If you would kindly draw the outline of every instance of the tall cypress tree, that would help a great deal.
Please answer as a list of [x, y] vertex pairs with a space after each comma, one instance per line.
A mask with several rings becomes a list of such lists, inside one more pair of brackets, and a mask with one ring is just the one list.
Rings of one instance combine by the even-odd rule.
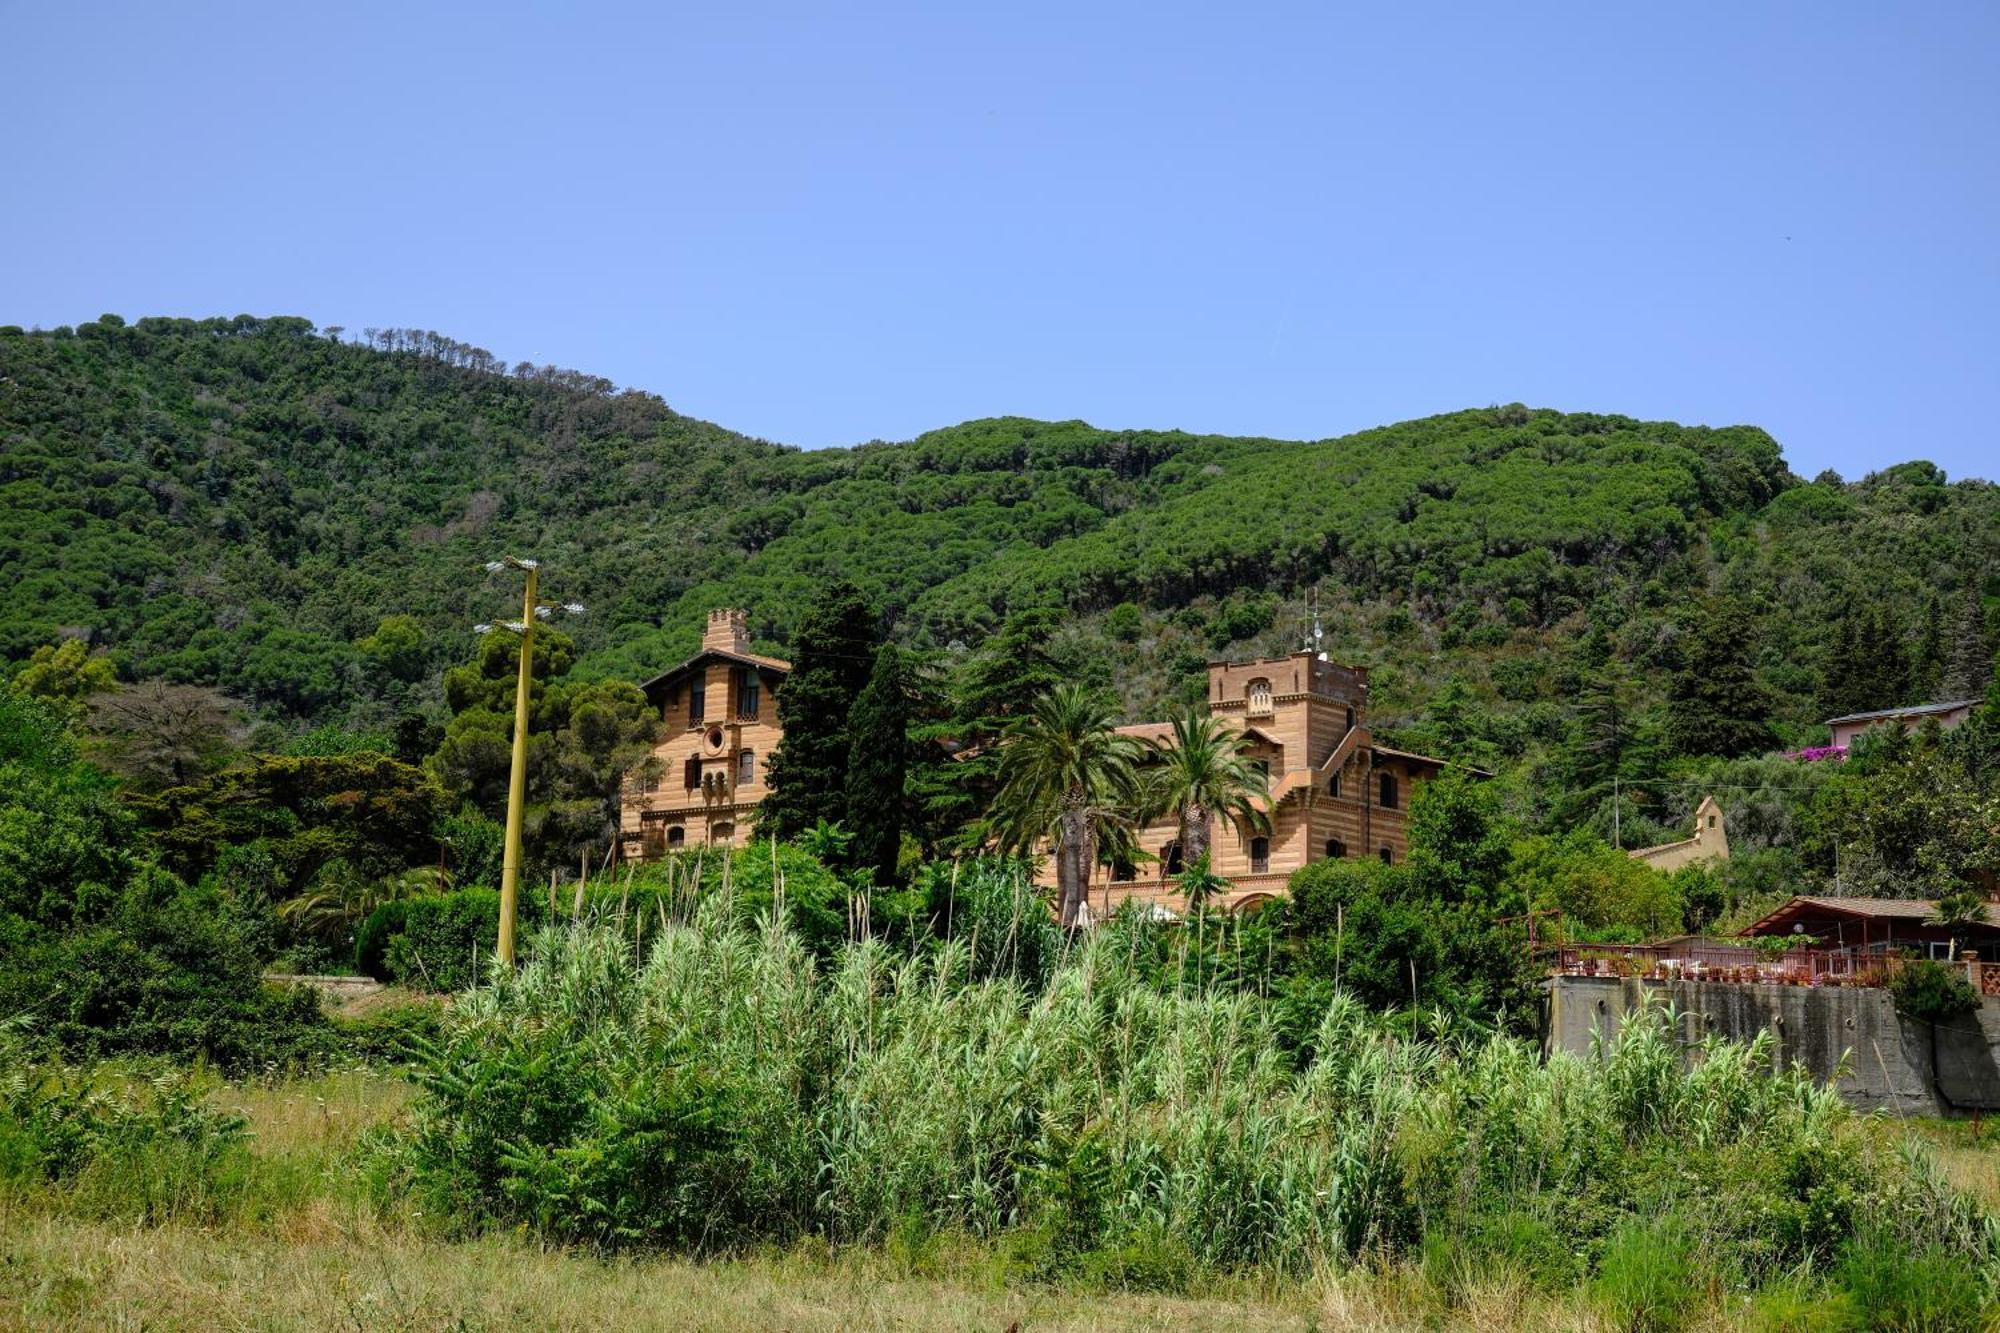
[[885, 643], [877, 650], [871, 675], [855, 702], [851, 716], [851, 744], [846, 779], [846, 826], [854, 837], [849, 849], [855, 867], [871, 871], [877, 884], [894, 882], [901, 848], [904, 788], [908, 765], [908, 699], [904, 658], [894, 644]]
[[1942, 691], [1942, 698], [1955, 700], [1978, 697], [1992, 679], [1994, 671], [1994, 654], [1987, 634], [1984, 599], [1976, 579], [1968, 590], [1953, 627]]
[[1942, 684], [1946, 661], [1942, 605], [1934, 591], [1927, 599], [1917, 644], [1911, 659], [1909, 686], [1914, 699], [1936, 699]]
[[1684, 626], [1677, 666], [1669, 681], [1665, 738], [1674, 754], [1734, 757], [1770, 749], [1777, 741], [1769, 722], [1770, 698], [1753, 673], [1751, 621], [1740, 606], [1724, 602], [1714, 602], [1693, 612]]
[[777, 713], [784, 734], [768, 761], [767, 782], [770, 789], [758, 813], [758, 833], [790, 839], [821, 821], [838, 822], [847, 818], [847, 774], [850, 745], [850, 715], [873, 664], [876, 616], [857, 587], [844, 580], [834, 585], [801, 625], [793, 649], [792, 672], [777, 692]]
[[1853, 706], [1858, 682], [1853, 675], [1856, 669], [1857, 613], [1843, 612], [1837, 620], [1833, 636], [1822, 651], [1820, 665], [1820, 686], [1816, 701], [1816, 711], [1824, 717], [1833, 717], [1864, 710]]

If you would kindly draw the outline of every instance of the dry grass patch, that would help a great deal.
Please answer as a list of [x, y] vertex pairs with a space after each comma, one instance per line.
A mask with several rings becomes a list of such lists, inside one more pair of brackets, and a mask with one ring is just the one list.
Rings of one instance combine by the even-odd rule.
[[139, 1232], [19, 1212], [0, 1216], [0, 1328], [270, 1329], [499, 1330], [589, 1328], [595, 1330], [744, 1330], [965, 1329], [1078, 1330], [1213, 1329], [1249, 1333], [1311, 1327], [1313, 1310], [1307, 1298], [1259, 1303], [1123, 1295], [1085, 1296], [1034, 1289], [892, 1276], [877, 1256], [790, 1256], [698, 1264], [662, 1258], [605, 1261], [502, 1239], [448, 1244], [397, 1232], [350, 1229], [301, 1244], [270, 1236], [163, 1228]]

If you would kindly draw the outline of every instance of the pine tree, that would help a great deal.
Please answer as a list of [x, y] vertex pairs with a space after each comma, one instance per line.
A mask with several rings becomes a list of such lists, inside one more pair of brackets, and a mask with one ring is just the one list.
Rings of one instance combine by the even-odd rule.
[[1777, 740], [1767, 720], [1772, 702], [1755, 676], [1752, 661], [1752, 632], [1749, 618], [1738, 604], [1714, 602], [1693, 612], [1683, 630], [1679, 664], [1669, 680], [1666, 740], [1671, 752], [1686, 756], [1714, 755], [1731, 758], [1771, 749]]
[[895, 879], [901, 849], [904, 787], [908, 766], [908, 702], [905, 661], [895, 645], [886, 643], [878, 649], [870, 677], [854, 703], [851, 718], [851, 744], [846, 779], [846, 826], [853, 836], [849, 854], [855, 867], [871, 871], [877, 884], [889, 884]]
[[777, 692], [778, 719], [784, 734], [768, 761], [767, 782], [770, 789], [758, 814], [758, 833], [791, 839], [823, 820], [834, 823], [847, 817], [847, 776], [850, 746], [850, 715], [874, 660], [876, 616], [858, 589], [845, 581], [835, 584], [801, 626], [793, 650], [792, 672]]
[[1987, 633], [1984, 598], [1976, 581], [1968, 590], [1953, 627], [1941, 697], [1952, 700], [1977, 698], [1992, 678], [1994, 671], [1994, 654]]
[[950, 719], [923, 730], [922, 737], [941, 743], [948, 742], [961, 757], [944, 770], [933, 770], [926, 776], [920, 798], [922, 824], [939, 842], [975, 838], [974, 825], [988, 814], [999, 786], [997, 742], [1009, 726], [1031, 714], [1037, 699], [1076, 676], [1074, 665], [1058, 660], [1050, 645], [1063, 620], [1060, 612], [1044, 607], [1032, 607], [1014, 612], [962, 667], [955, 681]]

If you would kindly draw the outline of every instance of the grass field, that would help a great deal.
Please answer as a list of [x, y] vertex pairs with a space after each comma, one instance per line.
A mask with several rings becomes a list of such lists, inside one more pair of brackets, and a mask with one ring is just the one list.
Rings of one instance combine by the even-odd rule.
[[107, 1183], [0, 1195], [0, 1328], [517, 1330], [548, 1328], [703, 1330], [961, 1329], [1024, 1330], [1437, 1328], [1591, 1328], [1598, 1317], [1581, 1303], [1551, 1301], [1498, 1281], [1446, 1311], [1413, 1271], [1328, 1277], [1284, 1288], [1227, 1285], [1189, 1297], [1056, 1289], [1012, 1279], [994, 1248], [970, 1242], [830, 1250], [822, 1244], [705, 1263], [658, 1257], [603, 1259], [506, 1235], [454, 1241], [404, 1203], [382, 1203], [368, 1188], [364, 1135], [392, 1123], [410, 1097], [408, 1086], [391, 1074], [357, 1068], [301, 1081], [219, 1087], [210, 1101], [246, 1116], [251, 1136], [248, 1168], [230, 1181], [229, 1195], [159, 1221], [139, 1222], [119, 1212], [126, 1196]]
[[[450, 1240], [436, 1223], [370, 1188], [364, 1138], [401, 1115], [411, 1090], [394, 1074], [356, 1068], [300, 1081], [218, 1087], [210, 1102], [246, 1117], [251, 1135], [247, 1166], [229, 1180], [227, 1194], [161, 1220], [139, 1222], [120, 1211], [127, 1194], [90, 1184], [0, 1196], [0, 1329], [62, 1329], [715, 1330], [951, 1329], [1030, 1330], [1225, 1329], [1245, 1333], [1287, 1329], [1588, 1329], [1617, 1327], [1584, 1291], [1553, 1297], [1500, 1273], [1479, 1274], [1446, 1296], [1419, 1265], [1323, 1275], [1286, 1286], [1222, 1285], [1182, 1297], [1054, 1288], [1018, 1280], [992, 1245], [945, 1240], [834, 1251], [819, 1243], [703, 1263], [663, 1257], [604, 1259], [506, 1234]], [[1955, 1182], [1989, 1200], [2000, 1199], [2000, 1135], [1971, 1124], [1881, 1124], [1884, 1135], [1914, 1131], [1933, 1141]], [[1712, 1296], [1693, 1326], [1755, 1329], [1864, 1327], [1839, 1311]]]

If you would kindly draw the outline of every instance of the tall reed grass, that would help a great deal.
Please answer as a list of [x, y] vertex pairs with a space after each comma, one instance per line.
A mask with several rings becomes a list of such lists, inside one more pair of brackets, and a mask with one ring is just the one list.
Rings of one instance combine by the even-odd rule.
[[947, 1232], [998, 1238], [1032, 1271], [1167, 1288], [1225, 1271], [1289, 1276], [1391, 1258], [1418, 1258], [1448, 1286], [1453, 1268], [1513, 1271], [1528, 1285], [1562, 1288], [1594, 1276], [1614, 1303], [1661, 1281], [1635, 1269], [1639, 1229], [1668, 1234], [1715, 1294], [1831, 1271], [1860, 1243], [1935, 1259], [1988, 1301], [2000, 1242], [1993, 1218], [1947, 1185], [1918, 1149], [1886, 1149], [1829, 1089], [1772, 1062], [1769, 1044], [1708, 1044], [1688, 1063], [1666, 1013], [1643, 1013], [1592, 1058], [1549, 1057], [1504, 1036], [1393, 1036], [1350, 997], [1334, 996], [1303, 1049], [1282, 1038], [1271, 1002], [1241, 985], [1154, 985], [1129, 937], [1104, 931], [1062, 948], [1035, 977], [980, 965], [980, 945], [959, 937], [912, 956], [860, 938], [822, 962], [772, 913], [755, 925], [714, 897], [659, 919], [643, 947], [623, 920], [547, 928], [528, 941], [525, 965], [462, 997], [417, 1068], [422, 1091], [397, 1156], [405, 1181], [470, 1229], [500, 1221], [557, 1240], [712, 1251], [813, 1237], [840, 1244]]

